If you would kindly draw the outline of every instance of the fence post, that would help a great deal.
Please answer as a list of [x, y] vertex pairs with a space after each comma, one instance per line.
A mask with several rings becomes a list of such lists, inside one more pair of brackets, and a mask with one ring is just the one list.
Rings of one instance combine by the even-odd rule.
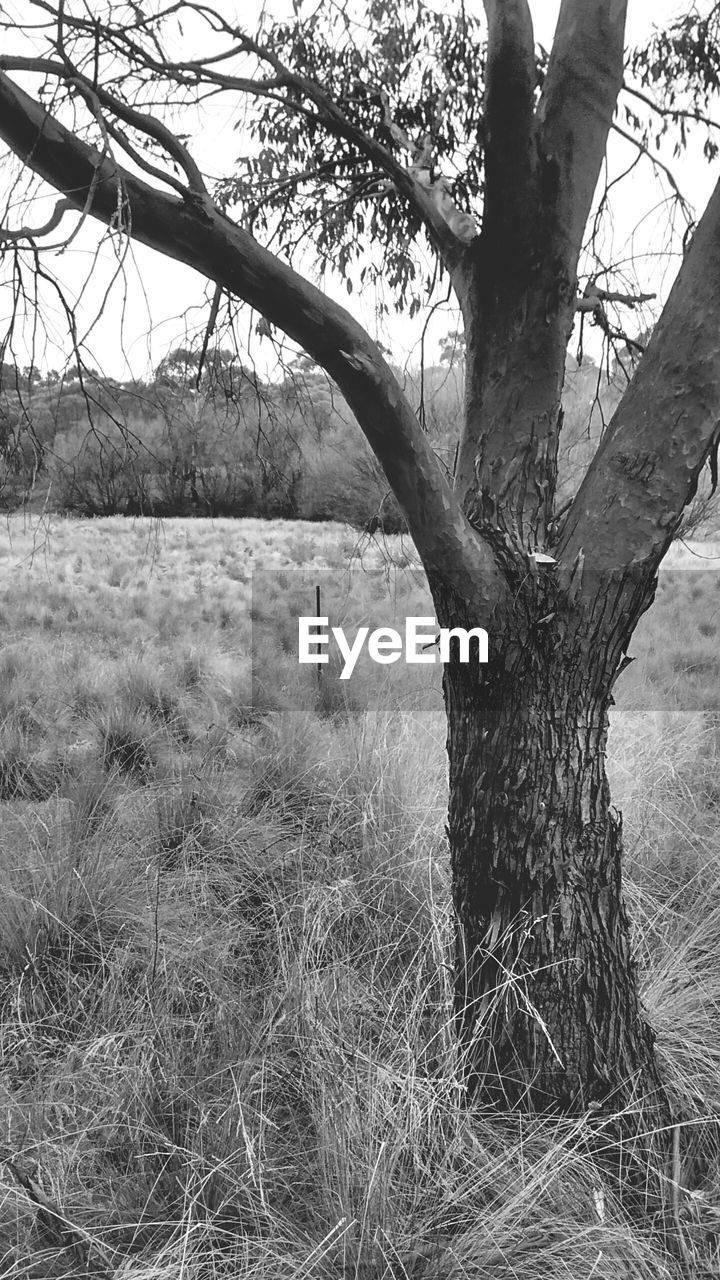
[[[316, 617], [321, 617], [321, 592], [320, 585], [316, 584], [315, 592], [316, 596]], [[322, 664], [318, 663], [316, 668], [317, 672], [317, 678], [318, 688], [321, 688], [322, 674]]]

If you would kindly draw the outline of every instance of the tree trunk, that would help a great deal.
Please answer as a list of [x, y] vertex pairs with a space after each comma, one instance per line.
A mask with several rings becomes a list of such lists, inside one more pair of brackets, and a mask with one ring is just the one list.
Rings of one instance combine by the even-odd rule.
[[[549, 567], [528, 568], [526, 560], [512, 607], [490, 633], [490, 664], [451, 662], [444, 668], [450, 774], [449, 834], [456, 919], [456, 1016], [468, 1090], [498, 1102], [582, 1114], [590, 1108], [614, 1111], [641, 1100], [658, 1115], [664, 1098], [654, 1058], [652, 1033], [640, 1004], [621, 883], [622, 829], [620, 815], [611, 807], [605, 760], [611, 690], [635, 622], [652, 595], [640, 580], [604, 578], [591, 610], [573, 605], [558, 586]], [[442, 626], [483, 624], [467, 607], [434, 583], [435, 603]]]

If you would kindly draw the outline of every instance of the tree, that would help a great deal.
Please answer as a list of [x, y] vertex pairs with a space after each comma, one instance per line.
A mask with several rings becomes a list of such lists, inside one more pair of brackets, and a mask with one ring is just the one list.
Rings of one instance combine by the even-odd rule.
[[[638, 297], [598, 286], [599, 268], [581, 293], [577, 282], [581, 250], [624, 79], [625, 2], [562, 0], [552, 52], [537, 52], [527, 0], [485, 0], [486, 26], [419, 6], [368, 0], [359, 32], [348, 7], [295, 6], [290, 22], [263, 20], [254, 35], [207, 4], [177, 3], [157, 10], [112, 4], [103, 17], [73, 4], [35, 0], [46, 50], [0, 54], [0, 135], [22, 166], [62, 195], [46, 225], [5, 229], [7, 252], [32, 254], [73, 210], [200, 271], [223, 295], [241, 300], [286, 334], [336, 382], [384, 470], [421, 557], [442, 627], [485, 625], [492, 640], [489, 666], [462, 665], [455, 654], [444, 672], [450, 778], [449, 836], [456, 921], [456, 1016], [469, 1090], [506, 1102], [576, 1111], [647, 1105], [650, 1116], [666, 1115], [651, 1031], [639, 998], [621, 885], [622, 831], [604, 772], [608, 713], [635, 626], [653, 599], [660, 562], [719, 440], [720, 186], [696, 227], [661, 318], [571, 501], [562, 512], [555, 499], [565, 360], [578, 306], [611, 334], [605, 308]], [[298, 241], [339, 270], [349, 288], [383, 278], [410, 312], [422, 305], [416, 242], [429, 247], [463, 314], [466, 392], [454, 480], [451, 484], [381, 348], [351, 314], [292, 265]], [[172, 106], [222, 93], [251, 104], [249, 153], [212, 193], [185, 139], [168, 125]], [[689, 30], [697, 15], [676, 27], [674, 76], [694, 67]], [[661, 88], [672, 59], [667, 49], [635, 65]], [[703, 118], [702, 103], [684, 107], [660, 106], [666, 123]], [[28, 74], [49, 102], [48, 110], [19, 83]], [[194, 53], [181, 53], [183, 29]]]

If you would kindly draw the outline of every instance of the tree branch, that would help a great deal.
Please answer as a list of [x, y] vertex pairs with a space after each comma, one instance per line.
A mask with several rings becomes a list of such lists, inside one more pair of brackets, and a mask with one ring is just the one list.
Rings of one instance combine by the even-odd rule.
[[693, 123], [702, 123], [709, 129], [720, 131], [720, 121], [715, 120], [702, 112], [697, 108], [665, 107], [635, 87], [623, 82], [623, 91], [636, 98], [658, 115], [676, 122], [680, 120], [687, 120]]
[[[414, 163], [407, 168], [400, 164], [387, 148], [355, 126], [322, 87], [314, 81], [290, 70], [271, 49], [238, 32], [248, 52], [268, 63], [283, 86], [301, 95], [313, 104], [324, 127], [335, 136], [351, 144], [387, 175], [399, 194], [405, 198], [423, 222], [434, 245], [452, 277], [472, 236], [468, 215], [463, 215], [465, 222], [453, 221], [448, 203], [447, 184], [438, 185], [437, 195], [423, 158], [423, 144], [415, 150], [406, 135], [395, 139], [415, 152]], [[383, 110], [389, 115], [389, 105], [386, 97]]]
[[688, 202], [683, 195], [671, 170], [660, 158], [652, 153], [647, 145], [617, 124], [613, 121], [612, 130], [635, 148], [640, 155], [644, 155], [658, 172], [664, 173], [683, 211], [690, 221]]
[[[0, 70], [14, 70], [40, 72], [53, 77], [76, 89], [89, 105], [92, 112], [96, 116], [98, 106], [108, 110], [124, 123], [157, 142], [184, 172], [190, 190], [199, 194], [206, 193], [207, 189], [199, 169], [187, 149], [165, 124], [154, 117], [130, 107], [108, 91], [90, 81], [76, 70], [69, 62], [61, 63], [48, 59], [15, 58], [7, 56], [0, 56]], [[162, 175], [164, 180], [177, 187], [177, 182], [173, 178]]]
[[603, 303], [608, 302], [618, 303], [632, 308], [636, 306], [655, 299], [657, 295], [653, 293], [629, 294], [624, 292], [601, 289], [594, 282], [587, 285], [582, 295], [576, 299], [575, 308], [577, 312], [597, 312], [603, 310]]
[[[432, 178], [432, 171], [435, 139], [432, 132], [426, 133], [418, 146], [413, 143], [406, 132], [398, 127], [393, 119], [387, 93], [381, 90], [381, 99], [385, 125], [396, 143], [408, 151], [413, 158], [408, 170], [421, 189], [429, 195], [435, 210], [445, 228], [463, 244], [468, 245], [478, 234], [478, 229], [472, 216], [458, 209], [449, 193], [449, 184], [444, 177]], [[442, 104], [438, 103], [436, 114], [436, 129], [439, 115], [442, 111]]]
[[570, 279], [574, 279], [583, 235], [606, 149], [607, 139], [623, 77], [624, 42], [627, 0], [562, 0], [548, 69], [538, 109], [538, 118], [541, 123], [541, 145], [547, 161], [555, 170], [557, 247], [563, 249], [564, 266]]
[[206, 195], [192, 192], [184, 200], [154, 189], [81, 141], [0, 71], [0, 136], [25, 164], [79, 208], [108, 225], [117, 218], [119, 188], [132, 238], [189, 266], [248, 303], [297, 342], [336, 380], [379, 461], [404, 513], [423, 564], [429, 573], [445, 573], [451, 564], [451, 586], [466, 598], [488, 606], [502, 598], [507, 590], [489, 546], [472, 529], [453, 494], [410, 405], [378, 347], [353, 317], [222, 214]]
[[654, 334], [568, 513], [557, 554], [567, 567], [584, 554], [587, 569], [615, 572], [633, 564], [654, 573], [668, 547], [685, 507], [694, 495], [702, 468], [714, 453], [720, 438], [720, 345], [717, 321], [717, 301], [720, 296], [720, 182], [697, 228]]
[[472, 259], [476, 287], [464, 312], [467, 338], [466, 425], [459, 452], [456, 485], [465, 507], [477, 527], [504, 525], [512, 540], [530, 550], [543, 546], [551, 517], [557, 477], [557, 456], [566, 350], [574, 321], [578, 261], [623, 74], [623, 49], [626, 0], [562, 0], [549, 66], [537, 110], [532, 112], [536, 84], [531, 25], [525, 0], [488, 0], [486, 7], [490, 29], [487, 104], [489, 122], [485, 206], [480, 252]]
[[[548, 289], [538, 280], [538, 232], [541, 225], [542, 193], [538, 175], [534, 97], [537, 80], [532, 23], [527, 0], [484, 0], [488, 26], [483, 132], [485, 148], [485, 192], [481, 238], [469, 266], [470, 281], [463, 306], [466, 340], [466, 417], [458, 451], [455, 488], [474, 523], [497, 526], [503, 507], [512, 536], [535, 547], [538, 539], [538, 493], [550, 493], [550, 483], [538, 473], [545, 468], [552, 425], [548, 419], [538, 424], [537, 404], [541, 398], [533, 376], [523, 376], [520, 384], [533, 395], [513, 394], [512, 406], [502, 403], [506, 380], [497, 376], [497, 369], [518, 365], [528, 370], [528, 350], [520, 351], [528, 325], [527, 301], [534, 281], [542, 320], [529, 326], [543, 343], [551, 333], [546, 322]], [[544, 350], [537, 359], [553, 384], [552, 359]]]
[[[337, 104], [315, 80], [291, 71], [271, 48], [212, 14], [224, 32], [238, 42], [234, 52], [246, 52], [272, 68], [273, 76], [254, 79], [212, 70], [197, 60], [181, 62], [155, 62], [144, 54], [142, 60], [147, 68], [166, 75], [180, 78], [180, 82], [195, 87], [204, 84], [273, 100], [289, 112], [311, 118], [334, 136], [347, 142], [385, 174], [391, 184], [408, 203], [424, 225], [435, 248], [452, 276], [466, 247], [478, 233], [473, 218], [456, 207], [450, 196], [448, 180], [440, 177], [431, 181], [427, 155], [429, 134], [416, 146], [393, 123], [386, 94], [383, 105], [386, 122], [395, 141], [411, 152], [414, 161], [406, 167], [399, 163], [390, 150], [352, 123]], [[312, 116], [298, 98], [303, 98], [315, 108]], [[209, 18], [212, 12], [199, 5], [194, 7]], [[225, 53], [208, 61], [224, 61], [231, 54]], [[455, 281], [458, 291], [462, 285], [462, 276], [458, 275]]]
[[537, 82], [532, 21], [527, 0], [484, 0], [488, 26], [488, 44], [485, 74], [485, 98], [484, 131], [487, 189], [484, 216], [484, 230], [495, 246], [506, 243], [511, 253], [517, 249], [517, 240], [525, 240], [525, 228], [534, 215], [534, 201], [529, 190], [535, 166], [534, 130], [534, 94]]
[[[413, 162], [404, 167], [389, 149], [353, 124], [320, 84], [287, 68], [273, 50], [262, 45], [238, 29], [225, 28], [237, 42], [236, 48], [268, 64], [274, 75], [255, 79], [214, 71], [197, 62], [161, 63], [144, 54], [143, 63], [148, 70], [180, 78], [179, 82], [195, 88], [204, 83], [253, 96], [271, 98], [291, 114], [309, 115], [300, 98], [313, 105], [312, 118], [331, 134], [347, 142], [385, 174], [399, 195], [406, 200], [424, 225], [435, 248], [453, 278], [459, 295], [463, 284], [462, 274], [455, 271], [469, 243], [478, 233], [472, 217], [456, 207], [449, 193], [449, 183], [442, 177], [432, 180], [424, 159], [424, 140], [416, 149], [405, 135], [402, 143], [414, 152]], [[124, 123], [157, 141], [184, 171], [191, 191], [205, 191], [204, 181], [190, 154], [171, 131], [153, 116], [135, 110], [76, 71], [68, 61], [0, 56], [0, 70], [38, 71], [53, 76], [78, 90], [94, 110], [91, 96]], [[123, 40], [137, 57], [142, 53], [125, 34]], [[178, 181], [169, 175], [164, 180], [178, 189]]]
[[6, 228], [0, 227], [0, 246], [5, 243], [15, 243], [22, 240], [32, 240], [49, 234], [59, 226], [65, 213], [77, 209], [76, 203], [65, 197], [56, 202], [52, 214], [46, 223], [39, 227], [35, 228], [22, 227], [14, 231], [10, 231]]

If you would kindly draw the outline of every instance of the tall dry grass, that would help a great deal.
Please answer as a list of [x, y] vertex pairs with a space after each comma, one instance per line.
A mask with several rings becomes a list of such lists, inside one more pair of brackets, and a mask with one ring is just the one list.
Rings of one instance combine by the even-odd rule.
[[[293, 574], [308, 560], [341, 579], [356, 539], [338, 527], [108, 521], [6, 531], [0, 631], [0, 1082], [3, 1128], [0, 1174], [0, 1276], [106, 1276], [151, 1280], [224, 1276], [288, 1280], [511, 1280], [606, 1280], [717, 1274], [720, 1188], [713, 1122], [720, 1108], [720, 859], [718, 855], [715, 585], [695, 575], [664, 588], [637, 644], [638, 659], [620, 690], [610, 743], [613, 790], [625, 812], [627, 887], [645, 999], [658, 1033], [658, 1053], [676, 1105], [676, 1160], [663, 1170], [674, 1243], [618, 1202], [596, 1156], [597, 1137], [587, 1120], [550, 1120], [464, 1108], [451, 1022], [452, 973], [443, 714], [434, 672], [424, 692], [386, 676], [350, 699], [337, 681], [299, 681], [287, 646], [263, 647], [260, 697], [253, 700], [250, 562]], [[353, 596], [363, 617], [378, 606], [375, 578]], [[295, 581], [290, 576], [275, 600], [279, 636]], [[382, 549], [364, 546], [370, 564], [383, 565]]]

